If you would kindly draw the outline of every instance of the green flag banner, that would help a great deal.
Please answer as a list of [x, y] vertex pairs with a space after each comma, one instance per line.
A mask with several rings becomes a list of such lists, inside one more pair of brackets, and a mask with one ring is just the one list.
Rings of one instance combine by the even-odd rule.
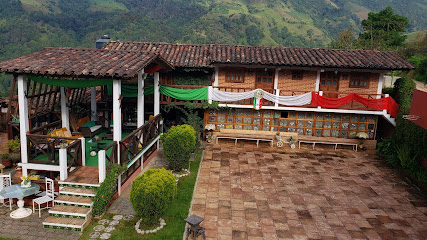
[[[208, 100], [208, 87], [193, 89], [182, 89], [163, 86], [159, 86], [159, 92], [164, 95], [172, 97], [176, 99], [183, 100]], [[128, 85], [122, 85], [122, 93], [123, 97], [137, 97], [137, 87]], [[144, 94], [147, 95], [154, 94], [154, 85], [145, 85], [144, 88]], [[112, 96], [112, 87], [108, 85], [108, 95]]]
[[183, 100], [207, 100], [208, 98], [208, 87], [192, 89], [185, 89], [173, 88], [164, 86], [160, 86], [159, 90], [161, 94], [172, 97], [176, 99]]
[[[122, 97], [137, 97], [137, 86], [126, 85], [122, 85], [121, 87], [122, 92], [120, 93], [124, 96]], [[144, 87], [144, 94], [147, 95], [154, 94], [154, 86], [152, 85], [147, 85], [145, 86]], [[107, 88], [107, 94], [110, 96], [112, 96], [112, 87], [110, 84]]]
[[47, 78], [35, 76], [27, 76], [27, 78], [33, 81], [49, 85], [61, 87], [74, 88], [85, 88], [99, 86], [108, 85], [112, 85], [113, 80], [111, 79], [59, 79]]

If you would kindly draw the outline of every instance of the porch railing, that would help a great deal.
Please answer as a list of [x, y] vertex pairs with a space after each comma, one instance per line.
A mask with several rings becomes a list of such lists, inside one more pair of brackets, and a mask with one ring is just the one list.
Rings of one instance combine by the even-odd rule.
[[106, 159], [106, 172], [109, 172], [113, 164], [119, 163], [118, 162], [118, 154], [117, 149], [118, 145], [116, 141], [114, 141], [111, 143], [103, 149], [106, 153], [111, 149], [111, 151], [108, 156], [107, 153], [105, 157]]
[[135, 130], [119, 142], [120, 152], [121, 153], [120, 157], [120, 161], [121, 165], [126, 165], [141, 153], [144, 149], [146, 147], [160, 134], [160, 120], [161, 115], [159, 114], [153, 118], [143, 125]]
[[53, 122], [33, 129], [29, 131], [30, 133], [31, 134], [46, 135], [51, 131], [52, 131], [57, 128], [61, 126], [61, 120], [60, 120]]
[[[36, 134], [27, 134], [29, 157], [28, 162], [31, 163], [40, 164], [55, 165], [60, 166], [59, 155], [59, 150], [62, 146], [66, 149], [67, 165], [67, 171], [70, 172], [72, 167], [78, 166], [82, 166], [82, 143], [81, 139], [62, 137], [58, 137]], [[46, 158], [45, 160], [37, 159], [37, 157]]]

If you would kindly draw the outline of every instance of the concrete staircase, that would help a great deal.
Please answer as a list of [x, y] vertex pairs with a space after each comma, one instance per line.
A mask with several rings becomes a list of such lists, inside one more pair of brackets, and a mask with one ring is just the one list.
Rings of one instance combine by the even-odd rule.
[[83, 231], [86, 226], [90, 223], [93, 200], [96, 193], [95, 191], [99, 186], [99, 184], [73, 183], [72, 182], [59, 182], [59, 195], [55, 199], [55, 206], [49, 210], [49, 216], [43, 222], [43, 227], [46, 228], [62, 229], [78, 231]]

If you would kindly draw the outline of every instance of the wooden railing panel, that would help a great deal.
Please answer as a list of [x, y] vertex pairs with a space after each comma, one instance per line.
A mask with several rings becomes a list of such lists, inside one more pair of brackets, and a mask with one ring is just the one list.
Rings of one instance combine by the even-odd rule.
[[118, 162], [118, 154], [117, 149], [118, 145], [116, 141], [114, 141], [111, 143], [103, 149], [107, 153], [108, 150], [111, 149], [111, 153], [109, 154], [110, 155], [106, 154], [106, 161], [107, 159], [106, 168], [106, 172], [107, 174], [110, 170], [113, 164], [119, 163]]
[[121, 165], [126, 165], [139, 154], [141, 153], [144, 148], [148, 146], [151, 142], [153, 140], [160, 134], [160, 123], [161, 115], [159, 114], [152, 119], [131, 133], [120, 141], [119, 144], [121, 156], [120, 159]]

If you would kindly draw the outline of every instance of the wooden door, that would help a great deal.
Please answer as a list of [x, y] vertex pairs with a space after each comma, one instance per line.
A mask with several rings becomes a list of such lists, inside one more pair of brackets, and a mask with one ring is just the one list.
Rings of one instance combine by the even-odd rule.
[[335, 74], [335, 72], [323, 72], [322, 74], [321, 72], [320, 83], [320, 91], [324, 91], [323, 96], [331, 98], [337, 98], [338, 96], [339, 79], [340, 77], [339, 73]]
[[274, 89], [274, 79], [275, 71], [273, 70], [269, 70], [265, 71], [265, 69], [261, 69], [263, 70], [258, 70], [256, 74], [256, 81], [255, 88], [263, 89], [264, 90], [269, 90]]

